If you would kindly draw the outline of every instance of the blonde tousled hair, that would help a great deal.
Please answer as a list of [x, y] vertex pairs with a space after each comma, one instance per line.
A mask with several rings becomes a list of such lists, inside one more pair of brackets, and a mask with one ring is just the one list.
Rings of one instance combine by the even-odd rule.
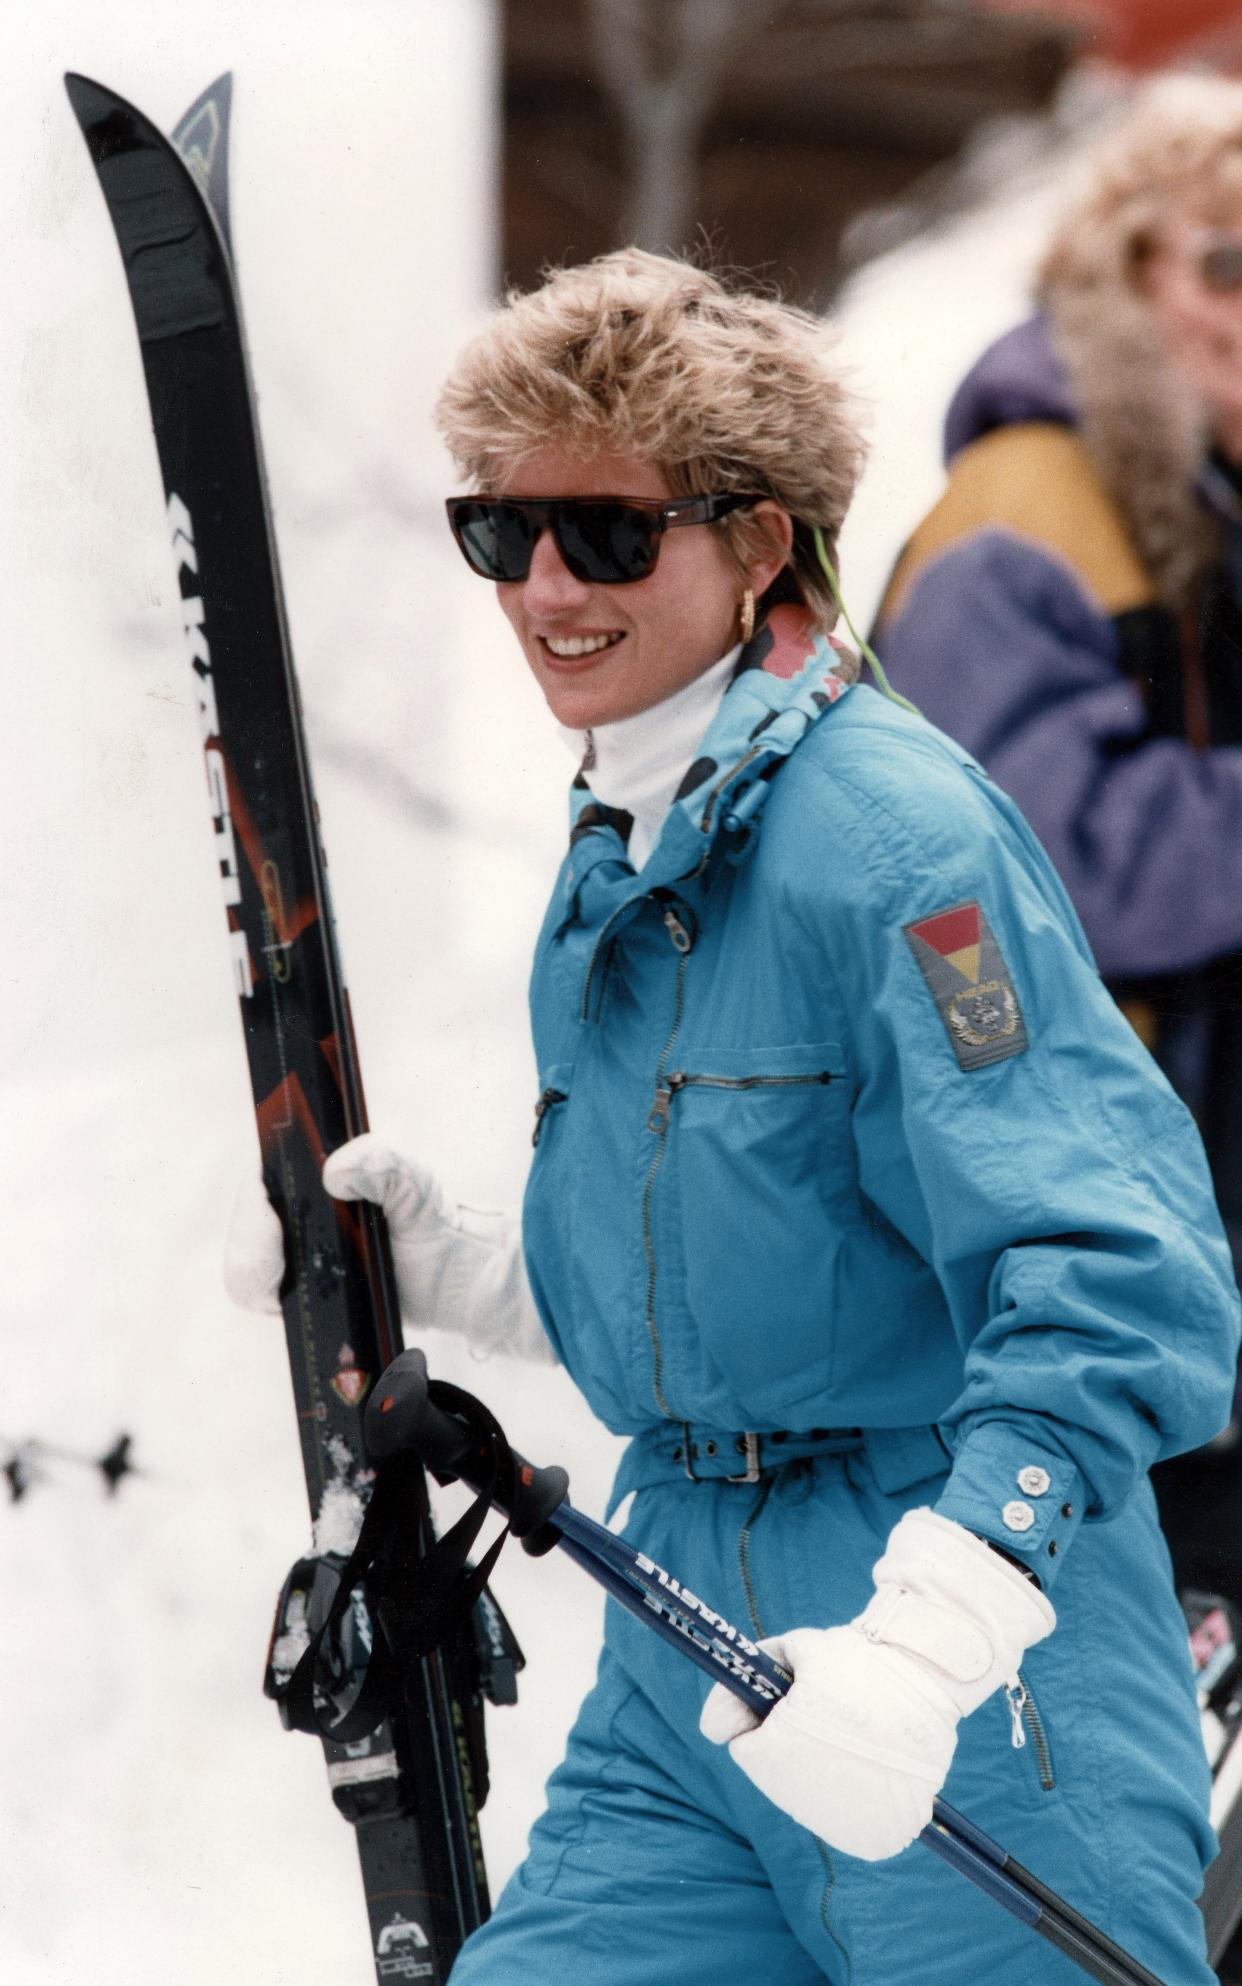
[[1242, 201], [1242, 84], [1219, 77], [1187, 72], [1161, 78], [1137, 93], [1119, 127], [1104, 141], [1096, 157], [1089, 186], [1062, 218], [1044, 254], [1037, 284], [1041, 291], [1072, 285], [1139, 279], [1173, 208], [1198, 209], [1206, 222], [1237, 225]]
[[[621, 452], [660, 466], [678, 495], [743, 491], [773, 498], [795, 517], [793, 577], [815, 620], [827, 632], [837, 621], [836, 603], [815, 554], [809, 527], [819, 526], [834, 561], [836, 541], [865, 456], [857, 411], [833, 361], [833, 338], [821, 320], [773, 297], [728, 285], [709, 271], [673, 257], [627, 248], [553, 273], [531, 293], [511, 292], [488, 326], [463, 349], [438, 399], [436, 421], [462, 474], [485, 491], [524, 458], [552, 442], [584, 455]], [[768, 545], [759, 522], [740, 512], [715, 525], [740, 567]]]
[[1173, 213], [1185, 212], [1213, 225], [1238, 227], [1242, 212], [1242, 84], [1203, 74], [1185, 73], [1162, 78], [1140, 90], [1097, 154], [1086, 189], [1062, 217], [1043, 256], [1035, 290], [1071, 379], [1083, 438], [1162, 599], [1179, 611], [1218, 552], [1218, 531], [1196, 500], [1193, 486], [1205, 445], [1205, 410], [1165, 352], [1145, 291], [1145, 270]]

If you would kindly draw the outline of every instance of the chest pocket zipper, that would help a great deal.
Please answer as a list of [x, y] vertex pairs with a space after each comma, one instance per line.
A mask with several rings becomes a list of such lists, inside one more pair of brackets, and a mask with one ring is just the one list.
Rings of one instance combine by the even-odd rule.
[[673, 1097], [684, 1089], [694, 1086], [741, 1092], [764, 1088], [826, 1086], [836, 1079], [835, 1072], [824, 1070], [809, 1073], [774, 1075], [757, 1074], [735, 1077], [680, 1071], [672, 1072], [657, 1089], [647, 1120], [648, 1130], [658, 1133], [666, 1129]]
[[[654, 1357], [652, 1389], [661, 1414], [673, 1414], [664, 1394], [664, 1353], [656, 1313], [656, 1239], [652, 1225], [652, 1193], [664, 1151], [670, 1107], [678, 1091], [698, 1086], [715, 1090], [760, 1090], [764, 1088], [804, 1088], [831, 1083], [834, 1071], [826, 1068], [789, 1076], [717, 1076], [694, 1074], [685, 1068], [676, 1068], [667, 1076], [658, 1076], [654, 1101], [648, 1113], [648, 1128], [658, 1139], [642, 1197], [642, 1237], [648, 1261], [648, 1290], [646, 1294], [646, 1323]], [[680, 1026], [680, 1004], [678, 1000], [678, 1020], [666, 1046], [666, 1053], [671, 1050]], [[682, 952], [682, 963], [686, 963], [686, 950]]]

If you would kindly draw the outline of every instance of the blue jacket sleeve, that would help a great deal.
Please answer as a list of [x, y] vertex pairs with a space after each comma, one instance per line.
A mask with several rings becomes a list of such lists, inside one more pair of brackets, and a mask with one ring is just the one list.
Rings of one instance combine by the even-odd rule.
[[[941, 1422], [956, 1459], [938, 1509], [1033, 1564], [1047, 1587], [1081, 1517], [1114, 1512], [1154, 1460], [1207, 1441], [1228, 1419], [1239, 1321], [1238, 1297], [1196, 1127], [1103, 988], [1066, 895], [1017, 809], [931, 732], [897, 717], [884, 755], [837, 753], [820, 799], [834, 850], [833, 915], [819, 924], [850, 1017], [855, 1063], [854, 1131], [863, 1195], [935, 1269], [964, 1358], [963, 1386]], [[1018, 1020], [972, 1049], [971, 1007], [954, 1007], [928, 979], [910, 928], [975, 904], [993, 941], [991, 996], [1013, 1000]]]
[[955, 544], [918, 573], [894, 618], [883, 625], [876, 644], [896, 686], [978, 759], [1022, 808], [1070, 891], [1104, 976], [1120, 978], [1191, 968], [1242, 947], [1242, 749], [1228, 746], [1199, 751], [1178, 740], [1147, 736], [1143, 697], [1121, 672], [1115, 627], [1059, 558], [1006, 530], [988, 529]]

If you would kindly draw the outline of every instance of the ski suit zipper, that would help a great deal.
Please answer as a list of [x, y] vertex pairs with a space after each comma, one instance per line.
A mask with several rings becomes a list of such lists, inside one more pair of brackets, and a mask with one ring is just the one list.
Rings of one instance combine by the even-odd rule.
[[[653, 1358], [653, 1396], [662, 1414], [674, 1419], [663, 1391], [663, 1350], [655, 1315], [656, 1265], [651, 1211], [655, 1180], [664, 1154], [667, 1114], [656, 1124], [654, 1107], [647, 1120], [648, 1129], [655, 1132], [658, 1141], [646, 1174], [642, 1203], [642, 1232], [647, 1271], [646, 1283], [645, 1320]], [[675, 989], [673, 1022], [657, 1063], [657, 1100], [664, 1080], [664, 1069], [680, 1031], [684, 1007], [684, 987], [686, 967], [693, 944], [693, 936], [670, 904], [662, 912], [663, 921], [678, 955]]]
[[753, 760], [771, 749], [770, 741], [766, 741], [752, 746], [747, 751], [712, 788], [708, 794], [700, 823], [700, 832], [709, 833], [717, 799], [737, 774], [744, 770]]
[[585, 1023], [590, 1017], [591, 990], [601, 955], [608, 943], [613, 926], [630, 911], [640, 898], [634, 897], [621, 904], [609, 915], [599, 932], [592, 950], [584, 982], [579, 1018]]
[[548, 1087], [543, 1090], [534, 1107], [534, 1128], [532, 1136], [532, 1147], [538, 1146], [546, 1115], [553, 1106], [567, 1100], [567, 1093], [553, 1087]]
[[1030, 1687], [1020, 1669], [1004, 1686], [1012, 1723], [1012, 1744], [1015, 1749], [1025, 1748], [1028, 1730], [1034, 1747], [1041, 1790], [1054, 1791], [1056, 1783], [1050, 1747], [1045, 1728]]

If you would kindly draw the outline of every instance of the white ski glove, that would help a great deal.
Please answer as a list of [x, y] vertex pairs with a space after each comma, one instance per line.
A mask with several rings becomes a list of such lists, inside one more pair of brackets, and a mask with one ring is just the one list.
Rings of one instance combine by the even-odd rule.
[[[500, 1352], [554, 1363], [555, 1354], [537, 1313], [526, 1276], [517, 1221], [511, 1216], [449, 1205], [430, 1171], [397, 1153], [370, 1132], [332, 1152], [323, 1168], [326, 1191], [342, 1201], [368, 1200], [380, 1206], [386, 1216], [403, 1319], [414, 1333], [430, 1328], [459, 1332], [479, 1355]], [[260, 1180], [248, 1174], [239, 1188], [225, 1241], [224, 1280], [228, 1296], [243, 1309], [277, 1312], [285, 1259], [280, 1224]]]
[[953, 1757], [958, 1720], [978, 1707], [1002, 1682], [1013, 1680], [1025, 1650], [1052, 1632], [1056, 1618], [1052, 1605], [1032, 1581], [965, 1528], [923, 1507], [903, 1515], [874, 1571], [876, 1591], [865, 1610], [847, 1626], [792, 1631], [759, 1644], [795, 1676], [788, 1693], [760, 1723], [747, 1705], [718, 1683], [705, 1702], [699, 1728], [714, 1743], [728, 1742], [734, 1759], [768, 1798], [832, 1847], [865, 1860], [881, 1860], [905, 1848], [929, 1821]]

